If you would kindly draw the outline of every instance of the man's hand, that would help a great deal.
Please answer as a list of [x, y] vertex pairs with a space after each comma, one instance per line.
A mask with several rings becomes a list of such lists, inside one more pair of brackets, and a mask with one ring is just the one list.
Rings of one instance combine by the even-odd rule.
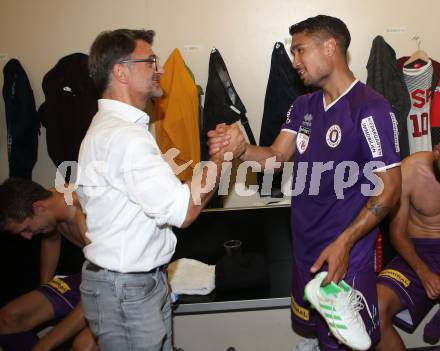
[[216, 129], [208, 132], [208, 138], [209, 154], [213, 156], [220, 152], [222, 153], [227, 152], [232, 152], [235, 158], [239, 158], [246, 150], [246, 146], [245, 139], [242, 132], [237, 124], [227, 125], [224, 123], [217, 125]]
[[427, 294], [429, 298], [434, 300], [440, 297], [440, 276], [428, 269], [422, 273], [421, 272], [419, 276], [426, 293]]
[[326, 261], [328, 265], [328, 273], [322, 284], [324, 286], [328, 284], [332, 281], [338, 284], [340, 280], [344, 278], [348, 268], [349, 256], [350, 248], [345, 241], [344, 241], [339, 238], [329, 245], [323, 250], [318, 258], [315, 262], [310, 269], [311, 273], [315, 273], [319, 271]]
[[226, 133], [226, 132], [229, 127], [224, 123], [217, 125], [215, 130], [210, 130], [207, 134], [208, 138], [209, 154], [212, 156], [218, 153], [224, 147], [229, 145], [231, 137], [232, 136]]

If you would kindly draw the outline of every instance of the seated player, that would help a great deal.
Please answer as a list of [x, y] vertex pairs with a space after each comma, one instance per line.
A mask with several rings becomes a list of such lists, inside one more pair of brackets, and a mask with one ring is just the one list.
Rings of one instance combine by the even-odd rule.
[[418, 152], [406, 158], [402, 164], [402, 189], [401, 200], [394, 210], [391, 217], [390, 232], [391, 241], [399, 255], [391, 261], [379, 275], [377, 287], [381, 330], [381, 340], [375, 350], [397, 351], [405, 349], [403, 342], [393, 325], [393, 320], [396, 325], [409, 332], [413, 332], [432, 307], [437, 303], [440, 295], [440, 202], [440, 151], [438, 144], [432, 152]]
[[[81, 273], [65, 277], [54, 277], [59, 258], [61, 245], [61, 235], [77, 246], [82, 248], [86, 243], [85, 233], [86, 229], [85, 218], [75, 193], [73, 193], [73, 205], [68, 206], [62, 194], [53, 189], [46, 189], [32, 181], [16, 178], [10, 178], [0, 185], [0, 230], [9, 232], [29, 240], [35, 235], [42, 234], [41, 248], [40, 287], [20, 297], [5, 305], [0, 311], [0, 346], [4, 351], [15, 350], [31, 350], [36, 351], [51, 350], [75, 336], [73, 350], [87, 351], [92, 350], [98, 350], [93, 337], [85, 322], [81, 305], [79, 286], [81, 278]], [[33, 329], [46, 322], [64, 318], [40, 339]]]

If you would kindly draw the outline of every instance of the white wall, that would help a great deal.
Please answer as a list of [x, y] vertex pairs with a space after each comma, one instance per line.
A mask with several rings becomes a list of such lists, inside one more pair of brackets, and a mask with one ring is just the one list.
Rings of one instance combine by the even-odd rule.
[[[322, 13], [338, 16], [346, 22], [351, 32], [353, 40], [350, 50], [352, 71], [362, 80], [366, 79], [365, 67], [373, 38], [379, 34], [383, 35], [399, 56], [411, 53], [416, 47], [416, 42], [410, 39], [417, 34], [422, 38], [422, 47], [434, 58], [440, 59], [440, 48], [437, 44], [439, 2], [430, 0], [417, 1], [417, 16], [415, 16], [414, 2], [398, 0], [373, 0], [367, 1], [329, 0], [278, 0], [274, 1], [260, 0], [185, 0], [128, 0], [124, 1], [108, 0], [78, 0], [74, 1], [58, 0], [0, 0], [0, 52], [19, 59], [28, 73], [38, 106], [44, 101], [41, 85], [43, 76], [62, 56], [79, 51], [87, 53], [92, 40], [102, 30], [121, 27], [140, 28], [154, 28], [157, 32], [155, 50], [164, 61], [175, 47], [180, 48], [189, 67], [193, 70], [197, 81], [201, 86], [206, 87], [209, 53], [213, 45], [219, 49], [227, 65], [236, 88], [248, 110], [251, 126], [258, 140], [272, 48], [275, 41], [289, 41], [288, 26], [307, 17]], [[53, 185], [54, 167], [47, 155], [44, 128], [40, 137], [39, 159], [34, 170], [34, 179], [46, 186]], [[0, 98], [0, 181], [6, 178], [8, 174], [4, 109], [3, 100]], [[189, 51], [184, 48], [188, 45], [200, 45], [200, 51]], [[403, 32], [387, 33], [390, 29], [401, 28]], [[0, 60], [1, 69], [7, 60]], [[0, 85], [4, 77], [0, 74]]]

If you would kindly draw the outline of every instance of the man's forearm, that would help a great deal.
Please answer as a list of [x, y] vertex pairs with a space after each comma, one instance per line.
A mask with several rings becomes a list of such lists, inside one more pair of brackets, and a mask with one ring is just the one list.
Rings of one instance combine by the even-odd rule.
[[51, 350], [73, 337], [78, 334], [81, 330], [87, 326], [85, 320], [81, 303], [79, 303], [70, 313], [53, 328], [46, 334], [42, 337], [38, 343], [35, 348], [38, 350]]
[[385, 204], [380, 202], [376, 199], [373, 199], [374, 205], [371, 203], [367, 203], [365, 207], [362, 208], [358, 215], [355, 219], [346, 230], [342, 233], [338, 239], [343, 240], [350, 248], [359, 240], [379, 224], [382, 219], [388, 214], [391, 208]]
[[222, 169], [222, 162], [220, 158], [212, 158], [207, 165], [200, 170], [191, 180], [186, 182], [190, 189], [190, 196], [187, 215], [182, 225], [183, 229], [193, 222], [214, 194], [220, 181]]
[[397, 233], [391, 232], [391, 242], [394, 247], [398, 253], [408, 264], [414, 271], [419, 277], [425, 272], [430, 270], [424, 262], [417, 253], [413, 244], [411, 240], [406, 233]]
[[242, 161], [255, 161], [259, 163], [263, 170], [265, 166], [267, 159], [275, 157], [277, 162], [283, 163], [284, 161], [281, 156], [276, 153], [271, 147], [263, 147], [254, 145], [246, 144], [245, 152], [238, 158]]
[[204, 167], [201, 172], [200, 182], [196, 180], [191, 182], [191, 195], [196, 202], [200, 203], [201, 210], [205, 206], [216, 190], [221, 178], [222, 172], [222, 160], [212, 158], [207, 162], [211, 162], [211, 173], [209, 167]]
[[383, 220], [391, 210], [397, 202], [400, 196], [401, 186], [400, 168], [389, 170], [387, 171], [392, 173], [384, 177], [384, 188], [380, 195], [370, 197], [355, 219], [344, 232], [340, 235], [339, 239], [343, 241], [351, 248], [355, 243], [369, 232]]
[[41, 242], [40, 259], [40, 283], [43, 284], [48, 283], [54, 276], [59, 259], [60, 252], [61, 246], [61, 237], [58, 233], [54, 235], [49, 237], [43, 237]]

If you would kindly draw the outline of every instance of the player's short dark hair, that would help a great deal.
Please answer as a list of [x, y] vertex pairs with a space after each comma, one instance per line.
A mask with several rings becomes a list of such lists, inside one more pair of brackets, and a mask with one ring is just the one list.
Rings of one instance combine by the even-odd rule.
[[119, 29], [111, 31], [105, 31], [99, 34], [91, 46], [89, 57], [89, 71], [90, 75], [94, 81], [100, 95], [101, 95], [109, 85], [110, 75], [114, 65], [121, 60], [127, 59], [129, 55], [133, 52], [136, 46], [136, 40], [143, 40], [152, 46], [155, 33], [153, 30], [142, 30]]
[[335, 17], [324, 15], [317, 15], [319, 16], [312, 17], [300, 22], [293, 25], [289, 28], [290, 35], [299, 34], [297, 33], [315, 34], [324, 38], [327, 39], [330, 37], [336, 38], [335, 39], [340, 48], [342, 53], [346, 54], [351, 41], [351, 36], [349, 31], [347, 27], [343, 21]]
[[19, 178], [9, 178], [0, 185], [0, 230], [4, 230], [7, 220], [13, 220], [19, 222], [23, 221], [34, 214], [32, 204], [36, 201], [46, 199], [53, 195], [51, 192], [40, 185], [30, 180]]

